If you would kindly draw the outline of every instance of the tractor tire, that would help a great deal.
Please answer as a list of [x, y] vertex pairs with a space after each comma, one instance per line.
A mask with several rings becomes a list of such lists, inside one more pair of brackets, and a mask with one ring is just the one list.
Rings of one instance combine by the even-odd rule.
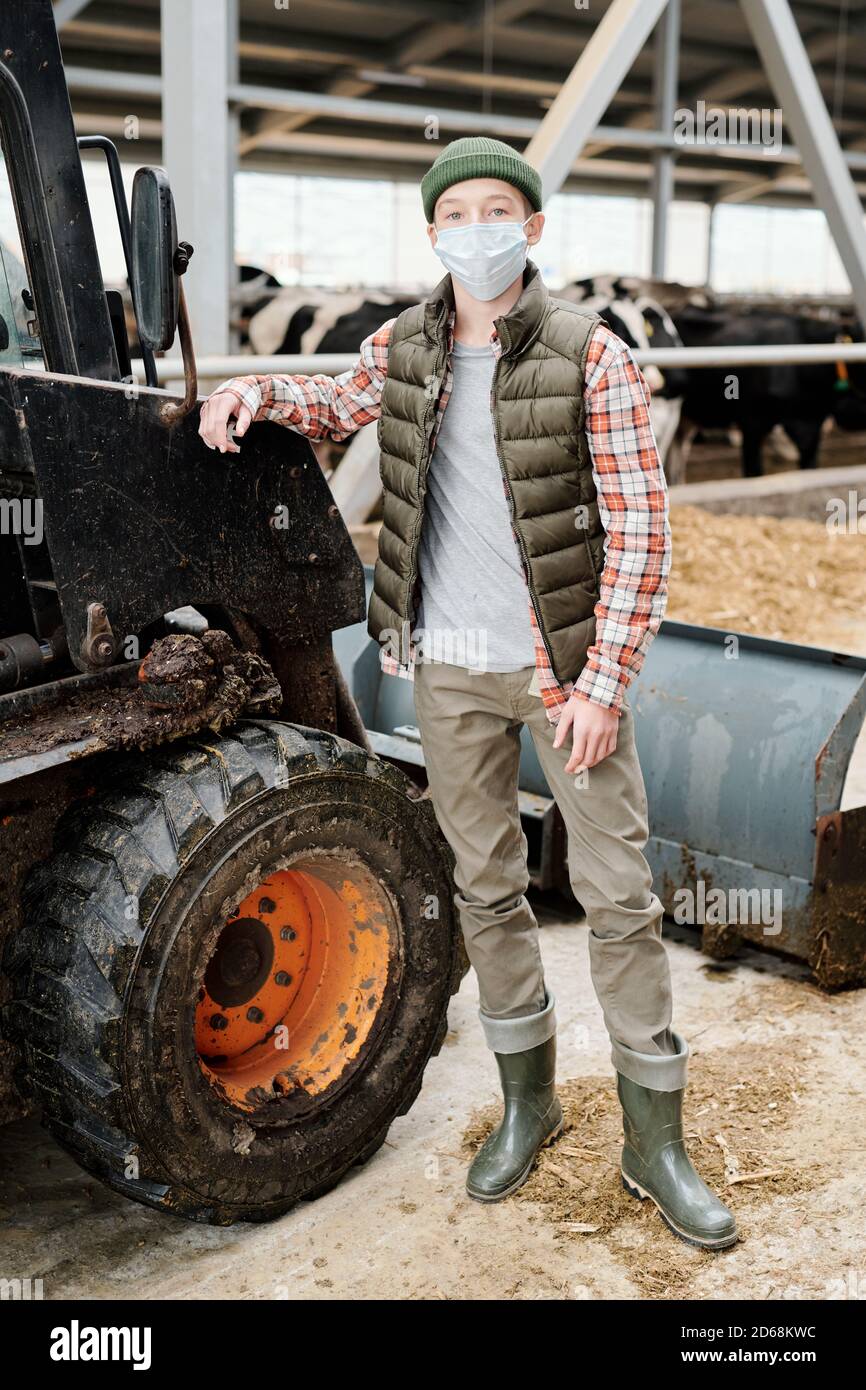
[[4, 966], [14, 985], [3, 1031], [21, 1046], [26, 1075], [50, 1131], [84, 1168], [129, 1198], [192, 1219], [219, 1225], [276, 1218], [298, 1201], [322, 1194], [380, 1147], [393, 1120], [411, 1108], [428, 1062], [443, 1043], [449, 997], [460, 984], [463, 960], [452, 901], [452, 861], [428, 801], [402, 772], [337, 736], [286, 723], [246, 720], [221, 737], [198, 737], [114, 763], [103, 793], [73, 807], [60, 824], [54, 858], [33, 872], [25, 890], [24, 927], [8, 945]]

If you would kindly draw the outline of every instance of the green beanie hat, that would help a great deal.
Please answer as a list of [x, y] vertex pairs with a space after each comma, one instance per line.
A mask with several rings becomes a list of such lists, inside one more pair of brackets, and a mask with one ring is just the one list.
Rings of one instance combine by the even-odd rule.
[[440, 153], [422, 180], [421, 187], [424, 211], [428, 223], [432, 223], [437, 200], [447, 188], [464, 180], [479, 178], [497, 178], [515, 187], [526, 196], [534, 211], [541, 210], [541, 177], [521, 154], [505, 143], [489, 137], [478, 136], [458, 139], [448, 144]]

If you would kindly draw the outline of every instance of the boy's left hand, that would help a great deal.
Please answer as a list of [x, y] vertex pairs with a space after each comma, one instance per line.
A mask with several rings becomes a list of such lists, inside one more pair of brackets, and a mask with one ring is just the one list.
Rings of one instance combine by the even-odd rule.
[[615, 711], [583, 698], [571, 696], [565, 705], [556, 726], [554, 747], [558, 748], [564, 744], [570, 728], [572, 732], [572, 751], [565, 768], [566, 773], [578, 773], [581, 769], [594, 767], [616, 749], [619, 717]]

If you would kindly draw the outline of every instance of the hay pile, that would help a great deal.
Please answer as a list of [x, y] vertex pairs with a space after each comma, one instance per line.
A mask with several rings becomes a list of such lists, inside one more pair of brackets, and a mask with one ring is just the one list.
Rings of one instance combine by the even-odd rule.
[[822, 523], [802, 520], [713, 514], [694, 506], [672, 507], [673, 557], [667, 617], [680, 621], [752, 633], [788, 641], [866, 654], [866, 535], [831, 533]]

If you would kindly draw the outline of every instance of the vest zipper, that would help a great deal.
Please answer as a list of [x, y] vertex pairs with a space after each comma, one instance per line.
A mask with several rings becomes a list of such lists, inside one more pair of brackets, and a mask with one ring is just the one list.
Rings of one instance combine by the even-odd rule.
[[[418, 481], [419, 505], [417, 511], [417, 518], [413, 532], [410, 570], [407, 599], [407, 613], [411, 606], [410, 628], [414, 622], [416, 615], [413, 601], [418, 569], [417, 561], [424, 510], [424, 499], [426, 495], [426, 484], [431, 452], [430, 446], [438, 407], [438, 396], [431, 402], [427, 412], [427, 423], [425, 429], [425, 448], [419, 467]], [[442, 383], [447, 354], [438, 360], [437, 379]]]
[[544, 630], [539, 599], [532, 583], [530, 562], [516, 516], [510, 483], [505, 466], [498, 421], [496, 390], [500, 364], [502, 359], [500, 356], [495, 365], [491, 393], [491, 411], [493, 418], [496, 451], [508, 501], [513, 531], [517, 540], [522, 559], [527, 586], [532, 600], [540, 636], [549, 660], [551, 669], [555, 675], [553, 655]]

